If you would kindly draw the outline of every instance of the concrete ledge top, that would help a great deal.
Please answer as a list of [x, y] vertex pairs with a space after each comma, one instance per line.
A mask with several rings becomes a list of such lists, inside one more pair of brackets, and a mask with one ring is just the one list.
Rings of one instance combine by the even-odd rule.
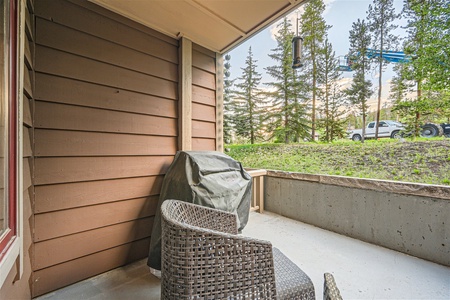
[[268, 170], [266, 176], [321, 183], [324, 184], [373, 190], [396, 193], [401, 194], [421, 196], [441, 199], [450, 200], [450, 187], [441, 185], [436, 185], [416, 183], [401, 182], [385, 180], [369, 179], [341, 176], [322, 175], [288, 172], [282, 171]]

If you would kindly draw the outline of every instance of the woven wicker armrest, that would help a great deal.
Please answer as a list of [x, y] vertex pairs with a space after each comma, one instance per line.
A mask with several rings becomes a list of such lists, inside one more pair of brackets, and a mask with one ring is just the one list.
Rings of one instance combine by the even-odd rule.
[[174, 221], [184, 223], [201, 228], [213, 230], [225, 233], [236, 234], [238, 233], [238, 222], [237, 215], [232, 213], [219, 210], [181, 201], [177, 200], [171, 200], [168, 203], [166, 199], [167, 205], [166, 213], [170, 214], [170, 218]]
[[273, 253], [275, 269], [277, 293], [277, 300], [290, 300], [294, 299], [309, 300], [315, 300], [315, 289], [313, 283], [307, 274], [288, 258], [277, 248], [273, 248]]
[[333, 275], [329, 273], [325, 273], [324, 276], [324, 280], [323, 299], [326, 300], [341, 300], [343, 299], [338, 288], [334, 279]]

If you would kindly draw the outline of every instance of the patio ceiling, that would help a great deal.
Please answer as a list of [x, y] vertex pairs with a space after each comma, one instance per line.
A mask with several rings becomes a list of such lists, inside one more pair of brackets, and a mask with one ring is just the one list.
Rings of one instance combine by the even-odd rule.
[[202, 46], [219, 53], [227, 52], [269, 25], [284, 15], [294, 10], [300, 5], [309, 0], [127, 0], [90, 0], [90, 1], [174, 38], [185, 37]]

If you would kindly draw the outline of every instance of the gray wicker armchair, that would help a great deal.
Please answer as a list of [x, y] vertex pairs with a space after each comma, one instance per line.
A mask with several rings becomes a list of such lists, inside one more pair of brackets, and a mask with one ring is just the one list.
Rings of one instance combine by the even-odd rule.
[[162, 258], [161, 299], [315, 299], [314, 287], [312, 282], [308, 276], [277, 249], [272, 247], [270, 242], [237, 235], [237, 215], [222, 211], [176, 200], [165, 200], [161, 206], [162, 226]]

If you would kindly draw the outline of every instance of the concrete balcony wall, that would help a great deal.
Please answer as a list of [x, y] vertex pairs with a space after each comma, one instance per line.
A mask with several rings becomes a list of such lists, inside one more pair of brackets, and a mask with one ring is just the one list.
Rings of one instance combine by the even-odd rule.
[[335, 176], [325, 176], [269, 171], [265, 178], [264, 203], [266, 210], [303, 222], [328, 230], [418, 257], [450, 267], [450, 188], [443, 186], [438, 186], [352, 178]]

